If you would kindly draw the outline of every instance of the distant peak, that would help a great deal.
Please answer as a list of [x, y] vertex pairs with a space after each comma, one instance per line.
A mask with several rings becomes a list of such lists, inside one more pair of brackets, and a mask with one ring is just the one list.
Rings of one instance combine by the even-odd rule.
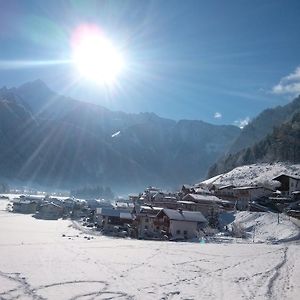
[[36, 79], [36, 80], [25, 83], [19, 87], [20, 89], [27, 88], [34, 88], [45, 89], [50, 90], [50, 89], [46, 84], [45, 82], [40, 79]]

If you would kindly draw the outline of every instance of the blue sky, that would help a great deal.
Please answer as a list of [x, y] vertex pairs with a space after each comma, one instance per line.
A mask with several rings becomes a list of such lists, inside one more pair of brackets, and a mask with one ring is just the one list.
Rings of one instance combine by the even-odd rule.
[[[0, 86], [17, 86], [25, 82], [41, 78], [50, 88], [78, 99], [99, 104], [111, 109], [132, 112], [152, 111], [161, 116], [176, 119], [198, 119], [217, 124], [233, 124], [254, 117], [265, 108], [285, 104], [300, 93], [300, 49], [300, 1], [264, 1], [258, 0], [246, 1], [200, 1], [75, 1], [18, 1], [0, 1]], [[72, 64], [51, 64], [51, 62], [70, 59], [70, 38], [74, 29], [81, 24], [97, 24], [122, 50], [128, 66], [120, 76], [116, 85], [112, 87], [100, 86], [84, 80], [72, 86], [76, 72]], [[45, 62], [37, 65], [36, 61]]]

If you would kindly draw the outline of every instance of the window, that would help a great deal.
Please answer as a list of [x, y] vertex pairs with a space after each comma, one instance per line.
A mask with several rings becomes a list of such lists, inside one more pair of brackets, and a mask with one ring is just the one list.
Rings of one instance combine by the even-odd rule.
[[176, 233], [178, 235], [182, 232], [179, 230], [177, 230]]
[[145, 225], [145, 229], [148, 229], [148, 227], [149, 226]]
[[184, 232], [184, 235], [187, 235], [188, 231], [187, 233], [187, 230], [184, 230], [183, 234]]
[[147, 218], [145, 218], [145, 222], [148, 223], [149, 221], [149, 219]]

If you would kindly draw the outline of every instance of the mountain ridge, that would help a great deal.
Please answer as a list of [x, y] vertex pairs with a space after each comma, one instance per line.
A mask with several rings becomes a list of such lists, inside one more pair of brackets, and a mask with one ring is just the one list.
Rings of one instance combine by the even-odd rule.
[[[0, 125], [0, 133], [3, 128], [11, 128], [6, 132], [14, 138], [7, 147], [13, 153], [20, 153], [20, 159], [10, 159], [3, 147], [0, 150], [0, 177], [16, 178], [26, 182], [62, 188], [90, 184], [100, 184], [111, 186], [114, 190], [119, 189], [138, 190], [150, 184], [173, 188], [178, 186], [183, 182], [194, 182], [204, 177], [209, 166], [229, 148], [230, 144], [237, 136], [240, 129], [231, 125], [214, 125], [196, 120], [190, 121], [184, 120], [178, 121], [162, 118], [153, 113], [128, 114], [123, 112], [114, 112], [100, 106], [83, 102], [59, 95], [53, 92], [40, 81], [8, 90], [16, 99], [9, 99], [10, 110], [3, 107], [1, 112], [7, 122]], [[17, 120], [12, 121], [11, 115], [17, 111], [23, 111]], [[3, 103], [6, 93], [0, 97]]]

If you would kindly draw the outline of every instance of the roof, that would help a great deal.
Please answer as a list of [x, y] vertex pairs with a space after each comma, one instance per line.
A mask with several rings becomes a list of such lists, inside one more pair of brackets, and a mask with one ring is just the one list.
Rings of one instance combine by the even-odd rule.
[[49, 203], [45, 203], [41, 205], [41, 207], [50, 206], [56, 207], [57, 208], [61, 208], [59, 209], [63, 208], [61, 206], [57, 204], [52, 202], [47, 202]]
[[120, 218], [123, 219], [127, 219], [132, 220], [133, 219], [133, 215], [129, 212], [120, 212]]
[[300, 181], [300, 177], [299, 177], [292, 175], [286, 174], [282, 174], [278, 176], [272, 179], [272, 180], [276, 180], [276, 181], [281, 177], [288, 177], [293, 179], [298, 180]]
[[192, 201], [188, 201], [180, 200], [182, 201], [177, 201], [177, 203], [186, 204], [196, 204], [196, 203]]
[[175, 201], [178, 199], [174, 196], [166, 196], [162, 199], [166, 200], [170, 200]]
[[229, 188], [234, 188], [237, 186], [233, 185], [224, 185], [226, 186], [222, 186], [217, 189], [220, 190], [221, 190]]
[[202, 201], [220, 202], [223, 201], [217, 197], [213, 195], [193, 194], [189, 194], [183, 197], [184, 202], [187, 198], [189, 198], [190, 197], [197, 202]]
[[99, 208], [101, 209], [97, 209], [97, 213], [101, 214], [102, 216], [115, 217], [120, 217], [121, 219], [121, 215], [122, 213], [124, 217], [129, 215], [128, 214], [132, 215], [131, 214], [128, 210], [124, 210], [109, 208]]
[[16, 204], [24, 205], [33, 204], [37, 204], [35, 202], [28, 200], [22, 200], [16, 201], [18, 200], [13, 200], [13, 203]]
[[207, 189], [206, 189], [199, 187], [200, 188], [196, 188], [195, 191], [196, 193], [201, 194], [211, 194], [211, 192]]
[[271, 189], [266, 187], [260, 186], [240, 186], [242, 187], [237, 187], [233, 189], [236, 190], [242, 190], [257, 189], [263, 189], [273, 191], [275, 191]]
[[161, 207], [157, 207], [151, 206], [142, 205], [144, 206], [140, 206], [140, 212], [139, 210], [138, 214], [150, 214], [155, 215], [164, 208]]
[[181, 187], [185, 189], [190, 189], [195, 188], [193, 186], [188, 184], [185, 184]]
[[188, 211], [180, 210], [166, 209], [161, 210], [167, 215], [170, 220], [182, 221], [195, 222], [200, 222], [207, 223], [207, 221], [206, 219], [201, 212]]

